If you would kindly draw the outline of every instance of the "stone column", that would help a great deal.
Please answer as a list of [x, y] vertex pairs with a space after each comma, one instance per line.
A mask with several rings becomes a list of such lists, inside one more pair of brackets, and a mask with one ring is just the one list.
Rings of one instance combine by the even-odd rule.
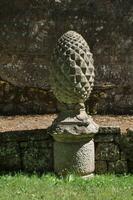
[[60, 113], [58, 117], [54, 122], [51, 128], [51, 133], [55, 141], [54, 144], [54, 169], [56, 173], [60, 174], [65, 175], [69, 173], [74, 173], [83, 176], [87, 176], [93, 173], [95, 168], [94, 144], [93, 139], [94, 135], [98, 132], [98, 126], [93, 120], [91, 116], [87, 115], [85, 108], [84, 103], [88, 98], [90, 94], [93, 87], [94, 81], [94, 72], [93, 59], [88, 45], [81, 35], [73, 31], [67, 31], [58, 41], [53, 54], [52, 58], [52, 62], [50, 70], [50, 80], [51, 86], [56, 97], [60, 103]]

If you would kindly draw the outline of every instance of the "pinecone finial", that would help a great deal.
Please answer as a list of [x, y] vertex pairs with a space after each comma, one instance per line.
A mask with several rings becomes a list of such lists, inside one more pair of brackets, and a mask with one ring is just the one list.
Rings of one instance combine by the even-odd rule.
[[54, 50], [54, 52], [52, 58], [52, 65], [50, 71], [50, 80], [53, 91], [56, 97], [61, 103], [72, 104], [78, 104], [83, 103], [86, 101], [90, 94], [92, 90], [94, 82], [94, 70], [92, 54], [90, 53], [90, 49], [87, 43], [81, 35], [74, 31], [68, 31], [60, 37]]

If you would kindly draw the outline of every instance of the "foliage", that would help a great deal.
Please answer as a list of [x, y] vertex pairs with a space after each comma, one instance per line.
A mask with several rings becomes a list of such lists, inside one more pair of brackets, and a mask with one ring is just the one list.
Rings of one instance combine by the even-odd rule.
[[17, 174], [13, 176], [11, 175], [4, 175], [0, 176], [0, 200], [57, 200], [95, 200], [133, 200], [133, 176], [129, 175], [122, 176], [108, 175], [94, 176], [96, 177], [86, 180], [81, 178], [73, 176], [75, 175], [70, 175], [65, 178], [59, 178], [54, 175], [49, 174], [40, 176], [36, 175], [30, 175], [32, 176], [21, 174]]

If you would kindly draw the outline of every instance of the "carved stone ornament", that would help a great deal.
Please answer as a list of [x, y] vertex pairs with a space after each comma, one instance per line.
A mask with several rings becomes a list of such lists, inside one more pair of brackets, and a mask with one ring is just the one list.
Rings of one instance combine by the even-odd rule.
[[60, 113], [57, 119], [54, 121], [50, 131], [54, 139], [54, 169], [56, 173], [64, 175], [68, 174], [68, 172], [73, 172], [77, 174], [85, 177], [93, 173], [95, 168], [94, 149], [94, 143], [93, 139], [94, 135], [98, 132], [98, 126], [89, 115], [86, 114], [84, 103], [89, 96], [93, 87], [94, 81], [94, 72], [93, 59], [88, 45], [81, 35], [73, 31], [67, 31], [58, 41], [53, 53], [52, 60], [52, 65], [50, 71], [50, 81], [54, 94], [61, 104], [60, 109]]
[[54, 93], [58, 100], [61, 102], [69, 104], [75, 104], [82, 103], [87, 100], [90, 94], [93, 87], [94, 81], [94, 70], [92, 54], [91, 55], [89, 47], [88, 45], [81, 35], [73, 31], [69, 31], [63, 35], [62, 36], [58, 41], [53, 54], [52, 61], [52, 65], [50, 70], [51, 74], [50, 80], [52, 87]]
[[61, 112], [59, 116], [53, 125], [55, 131], [54, 136], [55, 138], [58, 132], [58, 140], [62, 140], [64, 133], [71, 140], [74, 135], [81, 135], [86, 138], [89, 133], [91, 138], [98, 130], [98, 126], [94, 122], [90, 115], [89, 117], [85, 110], [84, 102], [86, 101], [90, 94], [92, 90], [94, 83], [94, 70], [92, 54], [90, 53], [90, 49], [87, 43], [80, 34], [73, 31], [68, 31], [60, 37], [54, 50], [52, 58], [52, 62], [50, 70], [50, 83], [54, 93], [57, 99], [61, 102], [60, 107]]

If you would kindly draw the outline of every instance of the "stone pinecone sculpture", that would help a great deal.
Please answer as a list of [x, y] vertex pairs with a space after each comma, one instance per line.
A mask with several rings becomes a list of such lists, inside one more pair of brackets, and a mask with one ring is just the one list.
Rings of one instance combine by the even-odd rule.
[[82, 103], [87, 100], [90, 94], [93, 87], [94, 81], [94, 70], [92, 54], [90, 53], [90, 49], [88, 45], [81, 35], [73, 31], [68, 31], [60, 37], [54, 50], [54, 52], [52, 58], [52, 65], [50, 71], [50, 82], [54, 93], [56, 97], [60, 102], [68, 104], [75, 104]]

